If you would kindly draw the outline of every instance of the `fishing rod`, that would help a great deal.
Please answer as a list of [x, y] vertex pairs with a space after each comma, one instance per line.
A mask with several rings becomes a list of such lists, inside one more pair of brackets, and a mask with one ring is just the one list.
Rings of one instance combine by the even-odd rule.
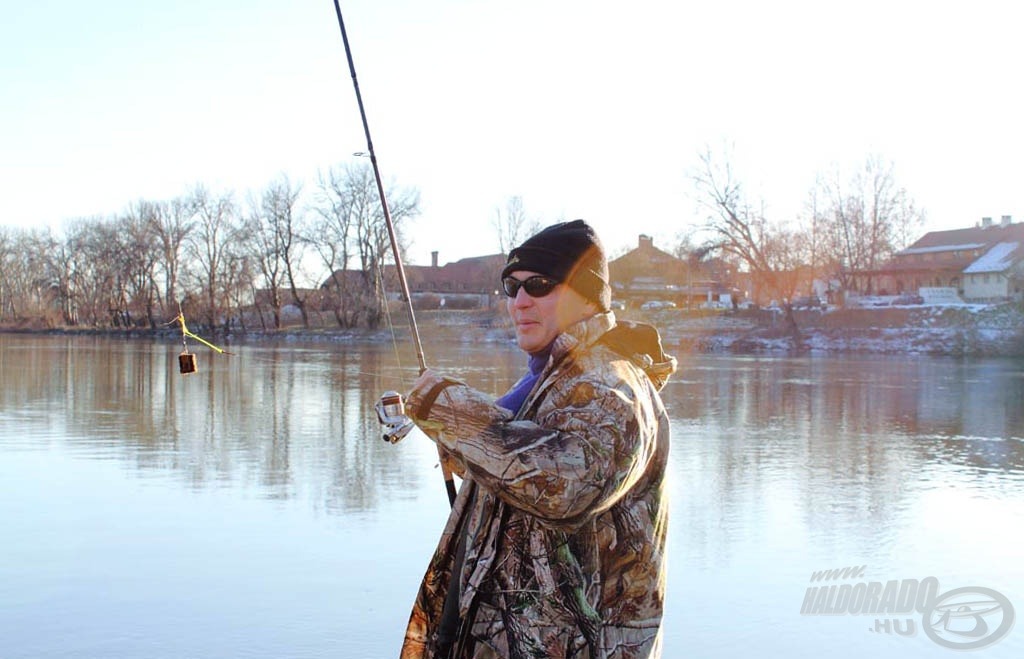
[[[412, 338], [421, 374], [427, 369], [412, 302], [405, 274], [395, 229], [392, 221], [363, 103], [350, 46], [340, 6], [338, 0], [333, 0], [357, 102], [367, 143], [367, 151], [373, 170], [394, 259], [401, 292], [406, 302]], [[386, 424], [391, 432], [385, 434], [385, 438], [393, 442], [398, 441], [410, 430], [412, 424], [398, 423], [387, 423], [405, 415], [400, 395], [394, 392], [386, 392], [378, 405], [378, 416], [382, 422]], [[454, 504], [456, 493], [453, 477], [445, 462], [441, 446], [438, 444], [438, 453], [450, 506]], [[403, 429], [400, 435], [396, 434]]]

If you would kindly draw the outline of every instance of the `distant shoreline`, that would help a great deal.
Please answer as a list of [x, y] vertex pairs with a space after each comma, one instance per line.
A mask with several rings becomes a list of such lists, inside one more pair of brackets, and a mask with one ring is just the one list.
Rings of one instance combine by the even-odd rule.
[[[662, 310], [651, 312], [616, 312], [620, 318], [649, 322], [659, 329], [666, 349], [677, 354], [698, 353], [740, 354], [916, 354], [942, 356], [1024, 356], [1024, 309], [1019, 305], [1005, 305], [982, 308], [926, 307], [891, 309], [840, 309], [824, 312], [796, 312], [803, 340], [802, 349], [796, 350], [778, 315], [763, 312], [687, 313], [681, 310]], [[251, 329], [208, 332], [192, 330], [214, 342], [245, 343], [373, 344], [409, 340], [409, 326], [405, 323], [375, 329], [326, 327], [306, 328], [294, 325], [277, 330]], [[451, 311], [420, 314], [416, 322], [423, 342], [467, 343], [512, 343], [514, 336], [506, 317], [499, 312], [468, 312]], [[41, 328], [0, 326], [0, 333], [72, 336], [93, 336], [174, 340], [182, 335], [176, 328]]]

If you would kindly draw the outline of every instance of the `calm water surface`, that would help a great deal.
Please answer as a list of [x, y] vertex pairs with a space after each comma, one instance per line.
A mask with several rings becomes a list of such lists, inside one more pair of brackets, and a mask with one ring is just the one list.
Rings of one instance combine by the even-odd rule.
[[[176, 366], [180, 344], [0, 334], [0, 658], [81, 657], [110, 659], [395, 657], [416, 589], [446, 516], [447, 503], [432, 444], [414, 435], [395, 447], [380, 440], [372, 405], [384, 389], [406, 390], [415, 373], [415, 357], [388, 346], [239, 345], [230, 357], [197, 350], [199, 373], [181, 377]], [[673, 423], [669, 602], [666, 617], [666, 657], [953, 657], [964, 639], [1000, 637], [971, 654], [991, 658], [1024, 656], [1024, 625], [998, 630], [1024, 607], [1024, 362], [882, 357], [743, 358], [682, 356], [680, 372], [663, 392]], [[891, 581], [901, 588], [936, 582], [945, 607], [922, 612], [812, 614], [819, 587], [883, 585]], [[499, 345], [428, 346], [428, 362], [485, 390], [502, 393], [526, 366], [517, 351]], [[846, 578], [812, 581], [815, 572], [849, 567]], [[978, 625], [982, 600], [1000, 605]]]

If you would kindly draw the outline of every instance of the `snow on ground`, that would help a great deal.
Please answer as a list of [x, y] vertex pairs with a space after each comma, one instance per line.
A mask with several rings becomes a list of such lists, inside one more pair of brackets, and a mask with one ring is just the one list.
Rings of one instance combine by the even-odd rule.
[[[795, 316], [803, 341], [803, 351], [826, 353], [867, 352], [872, 353], [953, 355], [1024, 355], [1024, 310], [1018, 305], [957, 304], [937, 306], [914, 305], [847, 309], [831, 308], [824, 312], [798, 312]], [[794, 351], [794, 343], [781, 313], [729, 314], [687, 317], [676, 310], [639, 319], [654, 323], [661, 331], [667, 345], [700, 352], [732, 352], [769, 353]]]
[[[952, 305], [908, 305], [848, 309], [830, 307], [824, 312], [799, 310], [795, 315], [803, 340], [802, 352], [958, 355], [1024, 355], [1024, 307], [1017, 305], [956, 304]], [[790, 353], [796, 349], [781, 312], [755, 311], [689, 313], [683, 309], [631, 310], [615, 312], [619, 318], [651, 323], [660, 331], [666, 351], [679, 356], [688, 352], [753, 354], [764, 353]], [[436, 340], [461, 342], [514, 343], [514, 332], [503, 310], [431, 312], [420, 314], [420, 329], [423, 336]], [[381, 337], [389, 333], [382, 328]]]

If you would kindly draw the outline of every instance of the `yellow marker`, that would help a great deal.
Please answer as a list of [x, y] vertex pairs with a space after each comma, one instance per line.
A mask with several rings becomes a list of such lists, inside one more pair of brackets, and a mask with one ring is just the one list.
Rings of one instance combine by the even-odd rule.
[[221, 348], [192, 333], [187, 327], [184, 317], [179, 304], [179, 315], [170, 323], [179, 322], [182, 329], [182, 339], [184, 348], [183, 352], [179, 355], [179, 370], [181, 374], [186, 374], [195, 373], [197, 369], [195, 355], [189, 352], [187, 347], [186, 338], [190, 337], [198, 341], [221, 354], [233, 354]]
[[183, 337], [190, 337], [217, 351], [218, 353], [227, 354], [233, 354], [209, 342], [188, 330], [185, 320], [181, 313], [174, 321], [180, 322], [182, 329]]

